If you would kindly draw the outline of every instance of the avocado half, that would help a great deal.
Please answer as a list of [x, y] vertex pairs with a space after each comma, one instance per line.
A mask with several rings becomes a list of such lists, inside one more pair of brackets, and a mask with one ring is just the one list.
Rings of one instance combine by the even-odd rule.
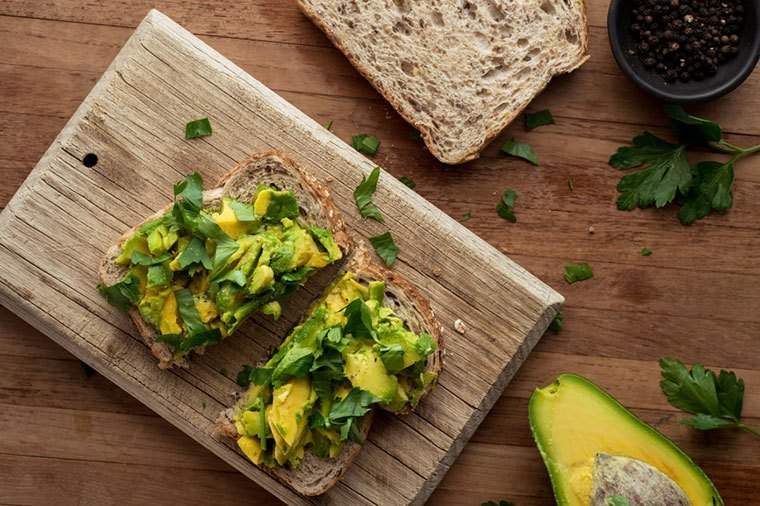
[[[529, 402], [529, 420], [534, 439], [549, 473], [557, 504], [561, 506], [587, 506], [591, 504], [595, 461], [599, 454], [619, 456], [640, 461], [653, 467], [678, 485], [693, 506], [720, 506], [725, 505], [716, 488], [704, 472], [681, 450], [670, 440], [638, 418], [607, 393], [588, 380], [575, 374], [561, 374], [552, 384], [534, 391]], [[641, 483], [642, 490], [647, 487], [647, 483]]]

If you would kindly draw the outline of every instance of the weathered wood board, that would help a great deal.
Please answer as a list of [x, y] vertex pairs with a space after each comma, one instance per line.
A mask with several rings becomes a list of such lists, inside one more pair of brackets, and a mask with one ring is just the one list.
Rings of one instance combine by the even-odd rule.
[[[359, 219], [350, 192], [374, 164], [361, 155], [181, 27], [157, 11], [150, 12], [0, 216], [0, 301], [230, 464], [290, 504], [395, 504], [424, 502], [542, 334], [563, 301], [562, 297], [389, 175], [383, 175], [375, 198], [402, 252], [395, 267], [421, 288], [443, 323], [447, 354], [439, 385], [412, 416], [379, 415], [364, 449], [341, 482], [321, 498], [301, 498], [245, 460], [231, 445], [212, 436], [212, 422], [237, 388], [232, 379], [242, 364], [256, 362], [298, 316], [296, 300], [277, 325], [262, 318], [193, 362], [191, 370], [161, 371], [125, 316], [108, 306], [95, 289], [98, 262], [107, 247], [127, 229], [170, 201], [173, 182], [196, 169], [211, 183], [245, 155], [273, 147], [289, 154], [329, 185], [352, 233], [359, 238], [382, 232], [382, 225]], [[186, 142], [183, 137], [185, 122], [208, 115], [214, 128], [213, 136]], [[88, 169], [82, 161], [87, 153], [97, 154], [98, 164]], [[453, 322], [461, 318], [466, 332], [455, 332]]]

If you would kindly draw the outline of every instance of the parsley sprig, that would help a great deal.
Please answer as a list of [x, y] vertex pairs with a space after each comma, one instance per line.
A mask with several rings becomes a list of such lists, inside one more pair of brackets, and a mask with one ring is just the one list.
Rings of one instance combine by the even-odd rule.
[[[665, 112], [670, 117], [672, 129], [679, 142], [673, 144], [649, 132], [643, 132], [632, 140], [633, 145], [620, 147], [610, 158], [609, 165], [621, 169], [640, 168], [637, 172], [627, 174], [620, 179], [617, 188], [620, 194], [617, 203], [618, 210], [653, 207], [661, 208], [674, 203], [681, 205], [678, 216], [682, 224], [689, 225], [713, 212], [722, 213], [732, 207], [734, 171], [736, 163], [747, 156], [760, 152], [760, 145], [743, 148], [728, 142], [724, 139], [722, 129], [718, 123], [688, 114], [680, 105], [665, 105]], [[725, 162], [703, 161], [692, 166], [688, 160], [689, 149], [699, 147], [730, 156]]]
[[661, 369], [662, 379], [660, 386], [668, 401], [673, 406], [694, 416], [681, 422], [699, 430], [708, 430], [726, 428], [740, 428], [760, 438], [760, 431], [743, 424], [741, 420], [744, 392], [744, 381], [732, 371], [721, 370], [718, 374], [700, 364], [694, 364], [690, 370], [679, 360], [664, 357], [659, 361]]

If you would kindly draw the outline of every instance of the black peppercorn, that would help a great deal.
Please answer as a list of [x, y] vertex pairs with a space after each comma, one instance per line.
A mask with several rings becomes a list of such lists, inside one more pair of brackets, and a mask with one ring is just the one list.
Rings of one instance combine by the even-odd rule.
[[630, 49], [631, 55], [636, 55], [644, 66], [660, 75], [667, 82], [699, 80], [717, 74], [719, 65], [731, 59], [739, 52], [740, 40], [744, 18], [744, 0], [631, 0], [631, 22], [629, 29], [635, 44]]

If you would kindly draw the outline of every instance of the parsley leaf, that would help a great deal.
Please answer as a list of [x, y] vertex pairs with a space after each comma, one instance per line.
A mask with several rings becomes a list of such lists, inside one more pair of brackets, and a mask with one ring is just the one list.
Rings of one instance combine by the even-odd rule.
[[324, 126], [325, 129], [329, 131], [331, 131], [333, 125], [333, 121], [331, 120], [329, 120]]
[[160, 256], [155, 258], [149, 255], [144, 254], [136, 250], [132, 252], [130, 260], [132, 264], [136, 265], [149, 266], [156, 265], [171, 259], [172, 255], [170, 253], [166, 253]]
[[381, 400], [368, 392], [354, 387], [349, 394], [342, 400], [332, 406], [328, 418], [331, 424], [342, 424], [349, 418], [360, 417], [368, 413], [371, 409], [370, 405]]
[[712, 161], [704, 161], [697, 164], [695, 171], [694, 184], [684, 198], [683, 204], [678, 214], [679, 219], [683, 225], [689, 225], [698, 219], [704, 218], [711, 211], [724, 212], [731, 207], [733, 202], [732, 191], [734, 176], [734, 164], [730, 161], [724, 164]]
[[557, 314], [550, 323], [549, 325], [549, 329], [555, 332], [558, 332], [562, 330], [563, 326], [563, 316], [561, 311], [557, 313]]
[[412, 179], [406, 176], [401, 176], [397, 179], [401, 182], [409, 188], [413, 190], [416, 186], [416, 182]]
[[396, 374], [404, 368], [404, 350], [400, 344], [385, 345], [381, 343], [376, 345], [382, 361], [386, 369], [389, 374]]
[[640, 252], [642, 256], [651, 256], [653, 252], [650, 248], [646, 247], [643, 247]]
[[501, 198], [496, 207], [497, 212], [499, 216], [511, 223], [516, 223], [517, 219], [514, 213], [514, 209], [516, 197], [516, 191], [507, 188], [502, 195]]
[[383, 260], [386, 266], [390, 267], [394, 264], [400, 250], [394, 241], [390, 232], [386, 231], [385, 233], [368, 238], [378, 256]]
[[682, 422], [700, 430], [709, 430], [723, 428], [738, 427], [760, 438], [760, 432], [745, 425], [741, 421], [744, 392], [744, 381], [736, 376], [735, 372], [722, 370], [718, 374], [700, 364], [694, 364], [690, 370], [680, 361], [668, 358], [660, 358], [662, 380], [659, 385], [671, 405], [694, 416]]
[[554, 118], [549, 110], [543, 110], [530, 114], [525, 114], [525, 124], [527, 129], [531, 130], [536, 128], [540, 126], [555, 124]]
[[625, 497], [620, 495], [616, 495], [608, 498], [605, 506], [630, 506], [630, 501]]
[[97, 289], [106, 299], [108, 303], [116, 307], [123, 312], [127, 312], [130, 308], [138, 303], [140, 299], [139, 278], [134, 273], [129, 273], [120, 281], [113, 285], [109, 286], [98, 284]]
[[200, 210], [203, 204], [202, 185], [203, 184], [201, 176], [196, 171], [186, 177], [180, 182], [174, 185], [174, 189], [175, 201], [180, 201], [190, 206], [196, 212]]
[[191, 121], [186, 124], [185, 133], [185, 139], [191, 139], [201, 137], [209, 136], [212, 134], [212, 130], [210, 122], [208, 118], [202, 118], [197, 120]]
[[384, 224], [384, 219], [380, 211], [372, 201], [372, 197], [376, 190], [380, 174], [380, 168], [376, 166], [367, 177], [363, 177], [362, 181], [356, 188], [353, 193], [356, 205], [362, 217], [369, 218]]
[[570, 263], [565, 266], [564, 280], [569, 284], [593, 278], [593, 272], [591, 266], [587, 263]]
[[360, 134], [358, 135], [352, 136], [352, 147], [362, 153], [369, 156], [373, 156], [376, 154], [380, 144], [378, 138], [372, 135], [364, 134]]
[[460, 223], [464, 223], [470, 220], [472, 216], [472, 214], [471, 210], [467, 210], [459, 221]]
[[374, 339], [374, 334], [372, 320], [372, 314], [370, 309], [362, 299], [356, 298], [343, 309], [344, 316], [346, 317], [346, 323], [343, 329], [343, 333], [352, 335], [356, 338], [365, 338]]
[[228, 200], [228, 204], [232, 209], [234, 213], [237, 220], [241, 222], [253, 222], [257, 220], [252, 204], [247, 204], [233, 199]]
[[193, 237], [190, 242], [178, 258], [178, 262], [180, 269], [184, 269], [193, 264], [202, 264], [204, 268], [210, 270], [213, 265], [203, 241], [197, 237]]
[[253, 372], [253, 368], [249, 365], [245, 364], [237, 374], [236, 379], [237, 384], [242, 387], [246, 387], [250, 385], [251, 381], [251, 373]]
[[534, 165], [539, 165], [538, 158], [530, 144], [517, 142], [512, 138], [506, 141], [501, 147], [501, 151], [507, 155], [523, 159]]
[[188, 334], [191, 335], [206, 332], [207, 328], [202, 321], [199, 313], [196, 307], [192, 293], [189, 289], [182, 289], [175, 292], [175, 296], [179, 315], [183, 322]]
[[616, 203], [619, 210], [630, 210], [636, 207], [644, 208], [654, 205], [659, 208], [668, 204], [674, 200], [677, 191], [686, 194], [692, 183], [692, 174], [686, 156], [686, 146], [671, 144], [646, 131], [633, 139], [633, 147], [620, 147], [608, 162], [614, 167], [624, 169], [644, 166], [639, 171], [622, 177], [616, 189], [621, 193]]
[[153, 265], [148, 268], [147, 275], [147, 282], [146, 286], [149, 288], [158, 287], [164, 287], [169, 285], [172, 279], [172, 271], [164, 265]]
[[436, 347], [436, 343], [431, 335], [423, 332], [418, 336], [417, 340], [414, 345], [415, 350], [419, 355], [424, 357], [429, 355], [435, 351]]
[[664, 107], [666, 114], [672, 119], [672, 129], [680, 141], [685, 144], [694, 145], [698, 145], [707, 144], [711, 142], [720, 142], [722, 135], [722, 130], [719, 124], [710, 120], [694, 116], [687, 113], [682, 106], [674, 104], [668, 104]]

